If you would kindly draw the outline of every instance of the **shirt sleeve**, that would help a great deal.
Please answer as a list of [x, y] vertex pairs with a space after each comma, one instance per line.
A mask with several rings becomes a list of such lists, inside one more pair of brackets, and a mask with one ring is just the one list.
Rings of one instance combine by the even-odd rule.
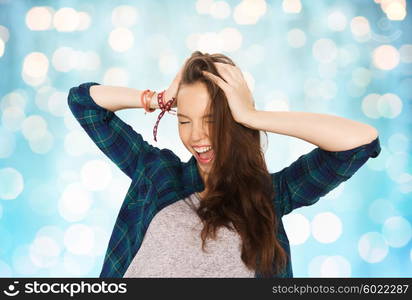
[[158, 153], [160, 149], [151, 145], [144, 140], [140, 134], [135, 131], [132, 127], [120, 119], [115, 113], [96, 104], [91, 96], [89, 90], [91, 86], [101, 84], [93, 82], [86, 82], [70, 89], [68, 97], [68, 105], [74, 116], [88, 135], [101, 151], [125, 173], [131, 180], [137, 168], [144, 165], [139, 163], [146, 154], [151, 153]]
[[343, 151], [328, 151], [318, 147], [306, 154], [302, 155], [289, 166], [275, 173], [271, 173], [272, 180], [275, 188], [275, 208], [281, 216], [285, 215], [302, 206], [308, 206], [317, 202], [319, 198], [327, 194], [341, 183], [349, 179], [370, 157], [374, 158], [378, 156], [381, 150], [379, 136], [374, 140], [367, 144], [359, 146], [355, 148]]

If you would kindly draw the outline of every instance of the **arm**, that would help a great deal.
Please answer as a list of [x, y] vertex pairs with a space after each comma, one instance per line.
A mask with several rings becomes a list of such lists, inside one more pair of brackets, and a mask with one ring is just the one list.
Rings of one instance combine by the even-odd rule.
[[[96, 104], [110, 111], [114, 112], [118, 110], [129, 108], [143, 108], [141, 104], [141, 95], [143, 92], [143, 90], [138, 90], [133, 88], [113, 86], [101, 85], [94, 85], [90, 87], [90, 95]], [[157, 96], [156, 92], [152, 97], [150, 101], [150, 108], [154, 108], [158, 109]]]
[[341, 183], [347, 180], [371, 157], [377, 157], [381, 151], [379, 139], [377, 130], [372, 126], [332, 115], [302, 112], [255, 111], [250, 114], [247, 122], [243, 124], [250, 128], [288, 135], [303, 139], [319, 146], [306, 154], [301, 156], [289, 166], [276, 173], [271, 174], [272, 181], [275, 188], [275, 207], [282, 216], [287, 214], [297, 208], [314, 204], [321, 197], [327, 194]]
[[299, 138], [311, 143], [325, 150], [332, 151], [342, 151], [351, 149], [369, 143], [378, 137], [378, 131], [370, 125], [333, 115], [307, 112], [287, 111], [260, 111], [256, 110], [247, 114], [242, 124], [247, 127], [259, 130], [282, 134]]
[[374, 158], [378, 156], [381, 150], [379, 138], [378, 137], [368, 144], [359, 146], [355, 148], [343, 151], [330, 151], [324, 150], [318, 147], [306, 154], [301, 156], [289, 166], [284, 168], [280, 171], [270, 174], [275, 188], [275, 208], [282, 216], [287, 214], [299, 207], [311, 205], [317, 202], [319, 198], [327, 194], [341, 183], [351, 178], [360, 167], [365, 164], [370, 157]]
[[[103, 86], [94, 82], [87, 82], [70, 89], [68, 97], [68, 105], [74, 116], [82, 127], [100, 150], [118, 166], [129, 178], [133, 179], [134, 172], [138, 169], [142, 171], [145, 167], [141, 158], [149, 153], [158, 153], [159, 148], [154, 147], [145, 141], [140, 134], [135, 131], [132, 127], [120, 119], [114, 112], [115, 110], [132, 107], [141, 108], [139, 96], [141, 92], [130, 88]], [[93, 89], [93, 97], [89, 94]]]

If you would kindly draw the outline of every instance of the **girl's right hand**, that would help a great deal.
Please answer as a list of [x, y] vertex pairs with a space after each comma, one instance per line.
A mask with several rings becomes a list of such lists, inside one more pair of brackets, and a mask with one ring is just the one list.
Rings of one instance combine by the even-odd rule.
[[[169, 86], [165, 92], [164, 97], [164, 102], [166, 102], [168, 101], [177, 95], [177, 91], [181, 78], [184, 67], [189, 58], [188, 59], [187, 57], [182, 66], [176, 75], [170, 86]], [[177, 101], [174, 101], [172, 107], [177, 107]]]

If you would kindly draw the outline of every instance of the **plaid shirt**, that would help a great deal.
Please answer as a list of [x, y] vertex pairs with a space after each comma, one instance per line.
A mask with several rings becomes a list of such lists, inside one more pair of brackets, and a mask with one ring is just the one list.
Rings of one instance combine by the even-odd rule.
[[[140, 247], [146, 231], [153, 217], [163, 208], [194, 193], [204, 191], [204, 184], [198, 172], [195, 156], [191, 157], [189, 161], [183, 162], [169, 149], [160, 149], [149, 144], [129, 125], [124, 122], [114, 113], [96, 104], [90, 96], [89, 87], [99, 83], [87, 82], [70, 89], [68, 97], [68, 104], [74, 116], [85, 131], [102, 152], [122, 170], [132, 181], [117, 217], [108, 245], [100, 277], [122, 277]], [[275, 193], [274, 203], [276, 214], [279, 219], [278, 239], [289, 256], [287, 265], [281, 274], [277, 274], [273, 277], [293, 277], [289, 243], [281, 217], [300, 207], [314, 204], [323, 196], [349, 178], [371, 157], [377, 157], [381, 149], [378, 137], [370, 143], [349, 150], [333, 152], [324, 150], [318, 147], [306, 154], [301, 156], [289, 166], [271, 175]], [[262, 278], [261, 274], [255, 272], [255, 278]]]

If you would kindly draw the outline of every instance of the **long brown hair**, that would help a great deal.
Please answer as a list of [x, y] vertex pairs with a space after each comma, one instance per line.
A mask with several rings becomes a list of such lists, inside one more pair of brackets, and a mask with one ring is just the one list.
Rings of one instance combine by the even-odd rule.
[[227, 63], [235, 66], [234, 61], [222, 54], [211, 54], [195, 51], [187, 61], [184, 67], [178, 91], [182, 85], [190, 85], [200, 81], [206, 85], [211, 101], [207, 111], [212, 114], [213, 122], [208, 123], [211, 142], [215, 155], [206, 183], [207, 191], [196, 211], [204, 226], [201, 232], [202, 244], [202, 250], [204, 251], [206, 238], [210, 237], [215, 240], [218, 227], [224, 226], [230, 230], [236, 230], [242, 239], [241, 259], [249, 269], [260, 272], [264, 277], [270, 277], [284, 268], [287, 261], [287, 254], [276, 238], [278, 222], [273, 201], [274, 191], [270, 175], [267, 168], [260, 142], [260, 132], [244, 126], [233, 119], [224, 91], [216, 84], [204, 76], [201, 71], [206, 70], [220, 77], [213, 62]]

